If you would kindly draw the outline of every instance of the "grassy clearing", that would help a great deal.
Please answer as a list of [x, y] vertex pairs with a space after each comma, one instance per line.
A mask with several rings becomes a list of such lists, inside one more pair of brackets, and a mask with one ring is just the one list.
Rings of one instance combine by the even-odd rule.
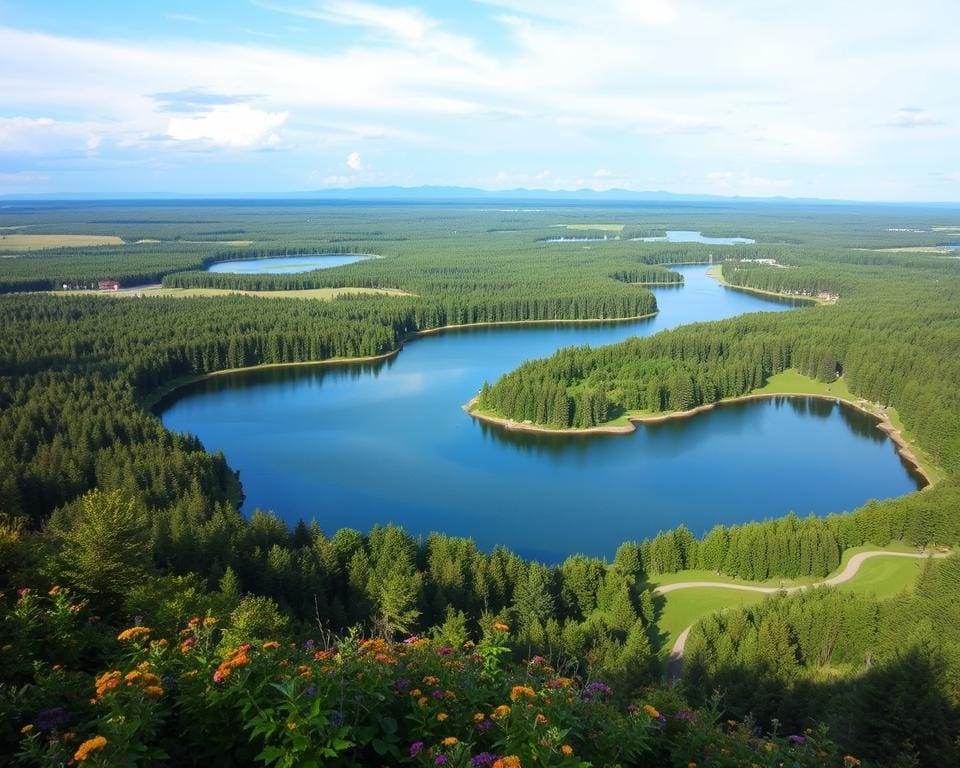
[[[283, 291], [244, 291], [225, 289], [201, 288], [169, 288], [158, 286], [152, 286], [144, 288], [115, 291], [82, 291], [87, 293], [125, 298], [140, 296], [147, 297], [186, 298], [237, 295], [253, 296], [265, 298], [331, 300], [343, 295], [376, 294], [394, 296], [409, 296], [413, 294], [394, 289], [378, 289], [357, 287], [343, 288], [324, 288]], [[81, 293], [79, 290], [70, 293]]]
[[944, 254], [955, 252], [957, 250], [944, 246], [908, 246], [904, 247], [871, 249], [878, 252], [905, 253], [921, 253]]
[[8, 251], [13, 250], [20, 250], [29, 251], [56, 248], [73, 247], [87, 247], [109, 245], [124, 245], [124, 241], [120, 237], [114, 236], [92, 235], [51, 235], [29, 234], [0, 234], [0, 250]]
[[790, 369], [769, 378], [766, 385], [754, 391], [750, 394], [807, 394], [838, 398], [850, 402], [855, 402], [859, 399], [851, 393], [842, 378], [830, 383], [821, 382], [803, 375], [795, 370]]
[[591, 224], [567, 224], [565, 229], [572, 230], [601, 231], [622, 232], [624, 228], [625, 224], [599, 223], [593, 223]]
[[[716, 611], [753, 604], [765, 599], [769, 594], [704, 587], [674, 591], [663, 596], [663, 610], [656, 624], [665, 636], [661, 651], [664, 655], [669, 652], [681, 631], [703, 617]], [[851, 580], [836, 587], [864, 594], [873, 594], [881, 598], [889, 597], [913, 588], [925, 562], [919, 559], [875, 557], [865, 561]], [[716, 575], [708, 571], [684, 571], [680, 573], [659, 575], [650, 581], [655, 585], [704, 580], [760, 586], [785, 587], [818, 583], [824, 579], [808, 577], [793, 580], [785, 579], [771, 579], [764, 582], [749, 582]], [[864, 551], [915, 552], [915, 548], [897, 544], [885, 547], [863, 546], [849, 549], [844, 552], [840, 566], [831, 576], [841, 572], [853, 555]]]

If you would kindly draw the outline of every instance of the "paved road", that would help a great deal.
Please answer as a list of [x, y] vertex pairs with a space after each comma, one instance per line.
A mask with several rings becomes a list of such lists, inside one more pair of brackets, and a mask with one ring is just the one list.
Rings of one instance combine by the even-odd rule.
[[[945, 557], [949, 553], [906, 553], [879, 551], [869, 551], [856, 554], [852, 556], [843, 570], [838, 574], [822, 581], [812, 584], [784, 588], [755, 586], [720, 582], [700, 581], [681, 582], [659, 586], [654, 589], [654, 594], [665, 594], [679, 590], [694, 588], [719, 588], [764, 593], [792, 593], [819, 586], [834, 586], [851, 580], [857, 573], [863, 562], [870, 558], [879, 556], [890, 557], [924, 558], [931, 557]], [[678, 636], [669, 654], [667, 673], [669, 679], [675, 679], [680, 676], [685, 645], [692, 626], [684, 629]]]

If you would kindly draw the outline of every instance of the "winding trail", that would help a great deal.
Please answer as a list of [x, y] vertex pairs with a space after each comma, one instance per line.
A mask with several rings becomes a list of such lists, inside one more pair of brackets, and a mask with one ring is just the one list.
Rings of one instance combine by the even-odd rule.
[[[694, 588], [718, 588], [771, 594], [776, 593], [793, 593], [816, 587], [837, 585], [851, 580], [857, 573], [862, 565], [867, 559], [880, 556], [889, 557], [902, 557], [924, 559], [929, 557], [940, 558], [948, 556], [949, 552], [917, 553], [910, 553], [879, 551], [868, 551], [854, 554], [841, 572], [820, 582], [790, 587], [765, 587], [731, 583], [703, 581], [681, 582], [659, 586], [653, 590], [655, 594], [661, 595], [680, 590]], [[680, 677], [685, 646], [692, 625], [684, 629], [678, 636], [670, 652], [668, 659], [667, 673], [668, 679], [674, 680]]]

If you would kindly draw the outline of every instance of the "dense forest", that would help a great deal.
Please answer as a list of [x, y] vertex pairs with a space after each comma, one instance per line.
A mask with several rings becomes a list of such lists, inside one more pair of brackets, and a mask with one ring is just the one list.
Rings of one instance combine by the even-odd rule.
[[[854, 250], [902, 244], [896, 216], [858, 210], [801, 225], [730, 210], [603, 212], [563, 208], [549, 214], [567, 224], [625, 218], [629, 234], [711, 225], [714, 234], [748, 234], [759, 244], [724, 249], [723, 279], [732, 284], [772, 291], [834, 291], [839, 303], [686, 327], [600, 349], [569, 349], [525, 365], [482, 391], [481, 408], [555, 427], [594, 426], [624, 413], [681, 410], [748, 392], [789, 367], [826, 382], [842, 377], [851, 392], [895, 408], [948, 477], [924, 492], [823, 518], [791, 516], [693, 534], [685, 526], [621, 546], [609, 561], [576, 555], [553, 567], [437, 533], [420, 540], [393, 526], [327, 532], [306, 520], [292, 529], [268, 511], [241, 515], [242, 486], [222, 455], [208, 453], [194, 437], [167, 432], [147, 406], [176, 382], [225, 368], [389, 354], [416, 331], [474, 322], [630, 317], [656, 311], [653, 295], [637, 283], [678, 282], [668, 264], [715, 260], [708, 246], [632, 243], [625, 236], [595, 244], [546, 243], [558, 231], [535, 214], [431, 209], [367, 209], [160, 207], [38, 207], [0, 214], [36, 233], [116, 233], [131, 246], [29, 252], [0, 262], [0, 322], [0, 713], [0, 764], [212, 765], [767, 765], [852, 765], [955, 761], [960, 695], [960, 641], [955, 636], [956, 558], [931, 563], [911, 597], [870, 601], [827, 590], [774, 598], [749, 609], [708, 618], [691, 631], [687, 669], [680, 688], [662, 685], [663, 600], [653, 589], [661, 575], [699, 569], [753, 581], [827, 576], [853, 547], [904, 544], [919, 548], [960, 543], [960, 448], [958, 262], [935, 257]], [[168, 285], [295, 291], [307, 287], [392, 287], [412, 294], [297, 302], [238, 296], [170, 300], [21, 292], [108, 277], [130, 284], [161, 279]], [[196, 271], [217, 259], [344, 251], [383, 256], [340, 268], [289, 276], [234, 276]], [[905, 718], [889, 691], [901, 691], [922, 714]], [[896, 637], [897, 616], [918, 617], [909, 637]], [[740, 262], [739, 258], [776, 258], [779, 267]], [[823, 635], [825, 625], [845, 628], [840, 637]], [[322, 234], [305, 219], [323, 214]]]

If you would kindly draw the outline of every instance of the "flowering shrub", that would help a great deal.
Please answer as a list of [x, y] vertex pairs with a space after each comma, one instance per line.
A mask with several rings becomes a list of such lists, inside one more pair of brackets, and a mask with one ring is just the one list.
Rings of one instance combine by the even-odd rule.
[[[478, 645], [468, 642], [457, 648], [420, 636], [396, 642], [350, 634], [336, 640], [292, 642], [286, 637], [236, 643], [235, 633], [224, 633], [214, 617], [195, 617], [174, 638], [161, 638], [141, 622], [112, 633], [112, 651], [97, 670], [73, 674], [66, 687], [77, 687], [72, 697], [41, 663], [21, 702], [4, 702], [19, 730], [16, 761], [21, 765], [139, 766], [167, 762], [171, 764], [296, 766], [397, 765], [510, 768], [638, 765], [723, 766], [835, 766], [857, 764], [838, 755], [823, 733], [761, 736], [749, 723], [717, 723], [715, 711], [692, 712], [673, 702], [674, 694], [654, 689], [633, 700], [602, 681], [583, 681], [565, 675], [539, 655], [520, 665], [509, 661], [509, 628], [502, 623], [490, 629]], [[5, 630], [22, 620], [43, 626], [47, 615], [56, 616], [63, 593], [41, 597], [22, 595], [5, 618]]]

